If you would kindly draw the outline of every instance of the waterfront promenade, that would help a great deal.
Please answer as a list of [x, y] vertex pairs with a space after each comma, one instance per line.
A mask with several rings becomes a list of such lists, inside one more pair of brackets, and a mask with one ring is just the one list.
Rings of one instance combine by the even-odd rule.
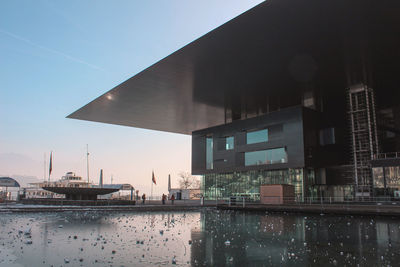
[[229, 205], [221, 200], [217, 206], [215, 201], [205, 201], [204, 205], [201, 205], [200, 201], [196, 200], [176, 201], [173, 206], [169, 201], [163, 206], [160, 201], [146, 201], [145, 205], [140, 202], [136, 205], [121, 205], [99, 206], [73, 206], [65, 205], [61, 206], [51, 205], [27, 205], [12, 203], [5, 205], [4, 203], [0, 205], [0, 213], [7, 212], [53, 212], [76, 211], [91, 211], [95, 210], [102, 211], [130, 211], [134, 212], [168, 211], [183, 211], [198, 210], [204, 208], [216, 208], [222, 210], [229, 210], [255, 212], [288, 213], [321, 214], [343, 215], [388, 216], [400, 217], [400, 206], [398, 203], [388, 204], [352, 204], [348, 203], [344, 204], [303, 204], [281, 205], [267, 205], [247, 203], [244, 205]]
[[12, 203], [5, 204], [5, 203], [0, 204], [0, 213], [5, 212], [53, 212], [76, 211], [91, 211], [95, 210], [102, 211], [176, 211], [197, 210], [204, 207], [215, 207], [215, 201], [213, 205], [207, 202], [206, 201], [205, 205], [201, 205], [200, 201], [196, 200], [176, 201], [173, 206], [169, 200], [164, 206], [158, 199], [153, 201], [146, 201], [145, 205], [140, 202], [136, 205], [118, 205], [96, 206], [87, 206], [65, 205], [36, 205]]

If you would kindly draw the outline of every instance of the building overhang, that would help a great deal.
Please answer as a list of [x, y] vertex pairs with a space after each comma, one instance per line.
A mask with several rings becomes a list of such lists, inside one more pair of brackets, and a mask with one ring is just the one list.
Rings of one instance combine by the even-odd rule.
[[[393, 1], [386, 5], [370, 0], [341, 0], [328, 2], [317, 0], [300, 1], [280, 0], [278, 1], [266, 1], [189, 44], [119, 85], [68, 116], [70, 118], [150, 129], [184, 134], [225, 123], [226, 109], [236, 112], [245, 109], [259, 110], [269, 103], [278, 103], [283, 107], [301, 104], [304, 91], [311, 90], [323, 91], [322, 95], [332, 95], [331, 102], [335, 103], [335, 94], [344, 97], [342, 91], [354, 82], [380, 81], [375, 86], [391, 92], [394, 100], [399, 94], [397, 89], [398, 77], [396, 70], [397, 62], [400, 55], [399, 43], [400, 7], [399, 2]], [[372, 76], [366, 78], [362, 75], [370, 70], [368, 64], [373, 67]]]

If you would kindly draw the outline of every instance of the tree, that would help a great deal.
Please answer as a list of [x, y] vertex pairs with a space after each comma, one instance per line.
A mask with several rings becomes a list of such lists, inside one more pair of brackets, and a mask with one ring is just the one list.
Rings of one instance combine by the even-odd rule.
[[180, 179], [179, 182], [180, 188], [183, 189], [196, 189], [200, 188], [200, 179], [197, 177], [191, 175], [190, 173], [186, 172], [180, 172], [178, 175]]

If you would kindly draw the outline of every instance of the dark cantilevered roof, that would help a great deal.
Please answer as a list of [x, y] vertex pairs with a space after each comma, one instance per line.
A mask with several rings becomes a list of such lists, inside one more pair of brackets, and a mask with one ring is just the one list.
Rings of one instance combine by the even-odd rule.
[[310, 0], [301, 1], [285, 0], [273, 0], [264, 2], [170, 55], [114, 88], [67, 117], [71, 118], [186, 134], [190, 134], [194, 131], [224, 123], [225, 119], [225, 109], [261, 108], [265, 99], [282, 107], [300, 104], [303, 91], [318, 90], [323, 97], [329, 96], [333, 104], [336, 96], [342, 97], [346, 87], [359, 82], [367, 83], [378, 92], [378, 103], [380, 92], [389, 92], [393, 98], [398, 97], [400, 46], [400, 1], [391, 0], [383, 2], [374, 0], [340, 0], [332, 1]]

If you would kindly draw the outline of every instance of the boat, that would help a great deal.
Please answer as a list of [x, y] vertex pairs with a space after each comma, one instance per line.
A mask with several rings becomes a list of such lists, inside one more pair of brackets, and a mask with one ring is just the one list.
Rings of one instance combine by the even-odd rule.
[[25, 188], [25, 194], [26, 198], [64, 198], [64, 194], [59, 194], [45, 190], [44, 191], [43, 187], [57, 187], [61, 188], [65, 187], [69, 188], [73, 187], [74, 188], [88, 188], [92, 186], [91, 184], [83, 180], [81, 176], [77, 176], [74, 172], [68, 172], [57, 181], [45, 181], [34, 183], [29, 183], [30, 187]]

